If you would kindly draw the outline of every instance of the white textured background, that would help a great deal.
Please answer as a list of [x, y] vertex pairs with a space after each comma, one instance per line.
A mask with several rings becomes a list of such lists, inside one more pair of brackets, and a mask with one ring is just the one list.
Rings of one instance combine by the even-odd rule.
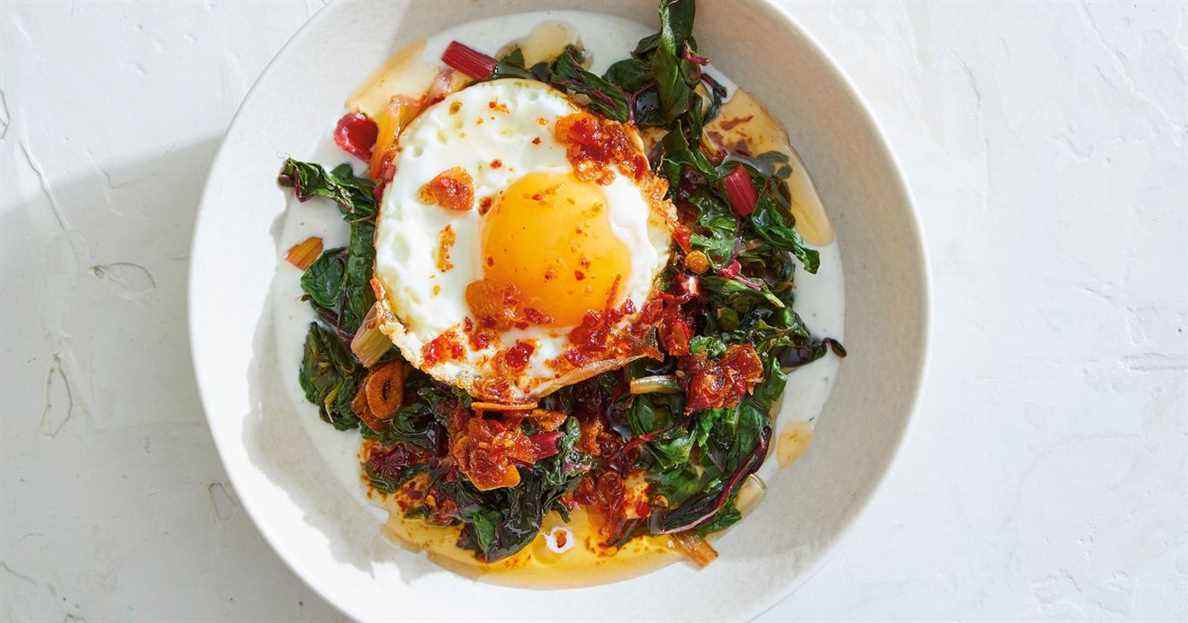
[[[918, 200], [936, 293], [933, 350], [921, 408], [890, 480], [824, 570], [762, 620], [1188, 620], [1188, 224], [1188, 5], [1181, 3], [1002, 3], [980, 2], [789, 2], [794, 14], [848, 72], [888, 133]], [[187, 255], [195, 207], [218, 140], [255, 76], [321, 2], [64, 2], [0, 0], [0, 382], [0, 616], [12, 621], [207, 619], [334, 620], [338, 615], [281, 565], [239, 507], [205, 427], [190, 369], [184, 309]]]

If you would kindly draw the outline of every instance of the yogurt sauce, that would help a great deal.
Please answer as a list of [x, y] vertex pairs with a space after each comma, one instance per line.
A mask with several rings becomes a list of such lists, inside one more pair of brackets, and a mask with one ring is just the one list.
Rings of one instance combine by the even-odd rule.
[[[327, 249], [345, 245], [348, 231], [335, 206], [320, 200], [301, 203], [290, 197], [279, 242], [278, 270], [271, 295], [277, 357], [275, 368], [292, 400], [298, 418], [331, 471], [356, 500], [374, 514], [380, 524], [387, 520], [388, 510], [369, 499], [357, 457], [360, 439], [357, 431], [339, 432], [321, 421], [315, 406], [307, 402], [297, 380], [307, 326], [316, 317], [308, 303], [301, 301], [300, 271], [283, 260], [284, 251], [312, 234], [323, 238]], [[568, 38], [576, 35], [591, 58], [590, 70], [601, 74], [612, 62], [627, 57], [639, 39], [653, 32], [655, 28], [617, 17], [581, 11], [541, 11], [499, 17], [459, 25], [408, 47], [384, 67], [402, 63], [409, 68], [396, 88], [411, 88], [431, 78], [448, 43], [455, 39], [491, 55], [516, 39], [535, 55], [549, 56], [549, 48], [563, 47]], [[789, 464], [806, 451], [814, 420], [819, 417], [835, 380], [839, 363], [831, 354], [790, 374], [780, 407], [772, 442], [776, 448], [757, 474], [769, 483], [784, 462]], [[798, 295], [795, 308], [815, 335], [844, 339], [844, 282], [838, 242], [834, 241], [817, 248], [821, 255], [820, 270], [815, 276], [801, 269], [796, 276]], [[301, 158], [329, 166], [349, 161], [359, 175], [367, 166], [340, 151], [330, 138], [336, 119], [328, 119], [320, 142]], [[583, 583], [598, 583], [637, 575], [659, 565], [653, 556], [643, 569], [624, 569], [615, 573], [591, 573]], [[805, 197], [807, 175], [797, 170], [792, 184], [793, 202], [820, 205], [815, 196]], [[706, 70], [728, 89], [728, 101], [733, 98], [738, 87], [714, 67]], [[539, 584], [530, 577], [513, 576], [494, 579], [500, 583]], [[548, 517], [545, 524], [557, 526], [556, 516]], [[390, 523], [384, 531], [392, 537], [394, 525]]]

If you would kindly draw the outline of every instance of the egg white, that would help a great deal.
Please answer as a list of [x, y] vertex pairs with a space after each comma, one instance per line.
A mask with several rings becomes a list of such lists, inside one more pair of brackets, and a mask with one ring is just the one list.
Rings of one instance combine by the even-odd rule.
[[[566, 95], [538, 81], [506, 79], [471, 85], [428, 108], [400, 135], [395, 177], [386, 189], [377, 221], [375, 275], [380, 295], [381, 327], [409, 362], [440, 380], [468, 389], [479, 379], [492, 373], [488, 360], [496, 351], [521, 339], [534, 339], [536, 350], [515, 383], [522, 398], [531, 398], [537, 385], [560, 377], [546, 362], [566, 349], [568, 328], [533, 327], [502, 333], [501, 342], [477, 351], [462, 337], [465, 354], [460, 360], [439, 363], [427, 369], [423, 364], [422, 347], [444, 332], [459, 328], [471, 312], [464, 297], [467, 285], [482, 278], [480, 201], [489, 196], [497, 204], [500, 193], [522, 176], [533, 172], [564, 173], [573, 171], [564, 147], [553, 138], [555, 119], [581, 110]], [[610, 228], [630, 252], [631, 273], [622, 290], [638, 309], [646, 303], [655, 277], [668, 261], [672, 215], [658, 212], [638, 185], [629, 178], [618, 174], [612, 182], [601, 187], [607, 201]], [[463, 167], [474, 181], [474, 201], [472, 208], [461, 213], [423, 202], [418, 191], [436, 176], [453, 167]], [[438, 269], [439, 233], [449, 224], [456, 237], [450, 251], [451, 270]]]

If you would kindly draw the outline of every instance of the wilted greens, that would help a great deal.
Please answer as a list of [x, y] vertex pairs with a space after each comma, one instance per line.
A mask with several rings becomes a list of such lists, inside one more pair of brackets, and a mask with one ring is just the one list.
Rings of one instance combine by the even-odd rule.
[[[614, 516], [603, 521], [608, 547], [643, 534], [707, 534], [725, 529], [742, 518], [736, 500], [741, 484], [766, 460], [772, 436], [772, 414], [792, 369], [844, 348], [834, 340], [815, 338], [794, 310], [796, 270], [818, 271], [821, 258], [796, 232], [787, 182], [792, 166], [782, 154], [710, 153], [703, 148], [703, 128], [717, 115], [727, 91], [709, 74], [694, 37], [694, 0], [660, 0], [658, 32], [639, 41], [630, 56], [610, 65], [602, 76], [589, 72], [583, 50], [570, 45], [556, 58], [527, 68], [518, 48], [496, 60], [466, 48], [469, 60], [494, 71], [490, 78], [533, 78], [564, 91], [596, 115], [641, 127], [659, 128], [665, 133], [648, 155], [655, 174], [669, 181], [668, 196], [682, 216], [669, 264], [659, 279], [655, 327], [665, 353], [660, 360], [644, 360], [561, 389], [541, 400], [540, 409], [564, 415], [561, 423], [545, 430], [539, 420], [505, 418], [512, 429], [548, 447], [538, 460], [518, 465], [519, 485], [481, 491], [461, 473], [451, 450], [451, 433], [470, 415], [471, 396], [414, 370], [403, 379], [403, 402], [393, 415], [377, 423], [355, 413], [352, 403], [369, 372], [352, 354], [348, 345], [374, 302], [371, 286], [377, 201], [375, 181], [355, 176], [349, 163], [327, 170], [316, 164], [287, 159], [278, 179], [303, 201], [315, 196], [334, 201], [351, 231], [346, 247], [326, 250], [301, 276], [301, 288], [319, 318], [309, 326], [299, 378], [307, 399], [318, 406], [322, 418], [340, 430], [357, 427], [380, 448], [363, 466], [374, 489], [390, 494], [415, 485], [433, 501], [409, 507], [408, 516], [461, 527], [459, 545], [490, 562], [521, 551], [536, 536], [546, 513], [564, 516], [581, 504]], [[647, 482], [646, 499], [624, 510], [625, 479], [641, 477]], [[400, 358], [394, 348], [382, 361]]]

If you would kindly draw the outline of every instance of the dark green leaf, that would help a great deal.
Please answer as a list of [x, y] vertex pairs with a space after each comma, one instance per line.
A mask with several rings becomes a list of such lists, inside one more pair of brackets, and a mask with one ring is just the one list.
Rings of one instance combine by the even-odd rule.
[[696, 470], [686, 464], [666, 471], [654, 472], [649, 481], [653, 486], [657, 494], [665, 498], [670, 507], [677, 507], [693, 495], [699, 492], [702, 486], [702, 482]]
[[495, 545], [497, 526], [502, 520], [502, 516], [498, 511], [477, 507], [463, 512], [462, 519], [467, 522], [475, 537], [479, 550], [488, 555]]
[[402, 469], [394, 476], [387, 476], [379, 473], [369, 465], [365, 463], [364, 465], [365, 473], [371, 486], [383, 493], [393, 493], [415, 476], [428, 470], [428, 465], [423, 463], [409, 466]]
[[657, 465], [666, 470], [689, 462], [691, 452], [694, 446], [695, 434], [691, 432], [686, 432], [682, 429], [674, 429], [649, 443], [648, 447]]
[[662, 142], [666, 168], [676, 167], [668, 175], [671, 184], [675, 187], [679, 184], [679, 173], [682, 167], [689, 168], [712, 179], [716, 179], [717, 171], [702, 152], [698, 149], [691, 149], [680, 122], [677, 122], [671, 131], [666, 134]]
[[638, 42], [636, 48], [632, 51], [632, 56], [638, 59], [642, 59], [653, 54], [660, 44], [660, 33], [654, 33], [643, 38]]
[[558, 454], [542, 463], [542, 474], [548, 486], [564, 488], [568, 486], [570, 482], [588, 471], [592, 466], [593, 462], [590, 456], [578, 450], [576, 446], [580, 438], [580, 426], [576, 417], [568, 417], [561, 428], [562, 436], [558, 443], [559, 450]]
[[299, 382], [307, 400], [318, 406], [321, 418], [341, 430], [357, 427], [359, 422], [350, 406], [363, 372], [362, 367], [357, 365], [343, 343], [335, 333], [315, 322], [310, 324], [305, 343], [302, 363], [299, 373]]
[[633, 122], [640, 127], [660, 127], [665, 126], [655, 86], [651, 86], [634, 95], [632, 112], [634, 117]]
[[799, 260], [807, 271], [815, 274], [819, 267], [819, 255], [817, 251], [807, 247], [799, 234], [795, 229], [787, 198], [781, 194], [787, 192], [785, 184], [779, 181], [774, 181], [769, 178], [762, 186], [755, 209], [750, 216], [750, 222], [755, 232], [764, 240], [774, 248], [789, 251]]
[[677, 119], [688, 110], [692, 90], [687, 82], [683, 73], [680, 59], [668, 53], [662, 47], [652, 58], [653, 77], [657, 85], [657, 90], [662, 118], [668, 122]]
[[[716, 409], [708, 409], [700, 412], [697, 417], [694, 430], [695, 434], [694, 442], [696, 447], [704, 449], [715, 426], [720, 422], [728, 415], [733, 413], [734, 409], [720, 408]], [[728, 434], [733, 436], [733, 430], [729, 430]], [[722, 449], [726, 448], [723, 444]]]
[[628, 414], [628, 422], [633, 434], [638, 435], [648, 433], [657, 428], [657, 415], [649, 397], [646, 395], [642, 395], [636, 397]]
[[302, 274], [300, 281], [302, 289], [317, 306], [333, 311], [337, 313], [343, 278], [346, 268], [346, 253], [344, 248], [339, 248], [326, 251]]
[[768, 422], [768, 412], [760, 406], [753, 400], [748, 398], [743, 400], [737, 408], [738, 419], [734, 443], [731, 449], [728, 462], [725, 471], [730, 472], [742, 466], [743, 461], [750, 456], [759, 440], [764, 428]]
[[700, 233], [695, 233], [691, 238], [692, 247], [706, 254], [714, 268], [722, 268], [733, 258], [738, 238], [738, 221], [726, 203], [705, 191], [699, 191], [688, 196], [687, 201], [698, 209], [698, 218], [697, 223]]
[[533, 75], [525, 66], [525, 62], [522, 50], [517, 45], [507, 54], [498, 60], [494, 71], [490, 79], [514, 78], [535, 79]]
[[335, 201], [344, 217], [349, 221], [373, 217], [376, 212], [376, 202], [373, 194], [374, 182], [368, 179], [355, 176], [349, 164], [342, 164], [327, 173], [321, 165], [298, 161], [290, 158], [285, 161], [280, 174], [279, 181], [282, 185], [292, 186], [298, 199], [304, 201], [311, 197], [323, 197]]
[[374, 293], [370, 283], [373, 267], [375, 250], [373, 244], [375, 226], [368, 222], [351, 223], [350, 240], [342, 287], [343, 303], [339, 327], [344, 331], [353, 334], [359, 326], [375, 301]]
[[662, 0], [659, 9], [660, 30], [659, 43], [651, 58], [653, 74], [657, 84], [660, 106], [664, 119], [671, 121], [677, 119], [688, 110], [692, 93], [692, 85], [687, 75], [684, 58], [685, 46], [691, 34], [694, 12], [694, 0]]
[[741, 303], [749, 301], [753, 304], [761, 300], [777, 308], [782, 308], [786, 305], [765, 285], [755, 288], [735, 278], [712, 275], [702, 277], [700, 281], [703, 288], [723, 301], [727, 302], [738, 310]]
[[670, 39], [672, 49], [676, 54], [681, 55], [687, 42], [692, 38], [695, 15], [695, 0], [661, 0], [659, 10], [660, 24], [661, 28], [660, 33], [661, 45], [667, 47], [666, 39]]
[[604, 78], [608, 81], [615, 84], [628, 93], [636, 93], [653, 81], [651, 69], [646, 63], [637, 59], [629, 58], [617, 62], [611, 65], [605, 73]]
[[743, 517], [732, 501], [726, 504], [708, 523], [704, 524], [696, 529], [697, 533], [703, 536], [718, 532], [725, 529], [738, 522]]
[[754, 390], [750, 399], [764, 413], [770, 412], [783, 393], [787, 380], [787, 375], [781, 368], [778, 361], [773, 358], [765, 363], [765, 378]]
[[570, 93], [583, 95], [590, 99], [587, 107], [592, 111], [604, 117], [625, 123], [630, 117], [626, 94], [619, 86], [582, 68], [582, 53], [576, 47], [570, 46], [552, 64], [547, 79], [549, 83]]

